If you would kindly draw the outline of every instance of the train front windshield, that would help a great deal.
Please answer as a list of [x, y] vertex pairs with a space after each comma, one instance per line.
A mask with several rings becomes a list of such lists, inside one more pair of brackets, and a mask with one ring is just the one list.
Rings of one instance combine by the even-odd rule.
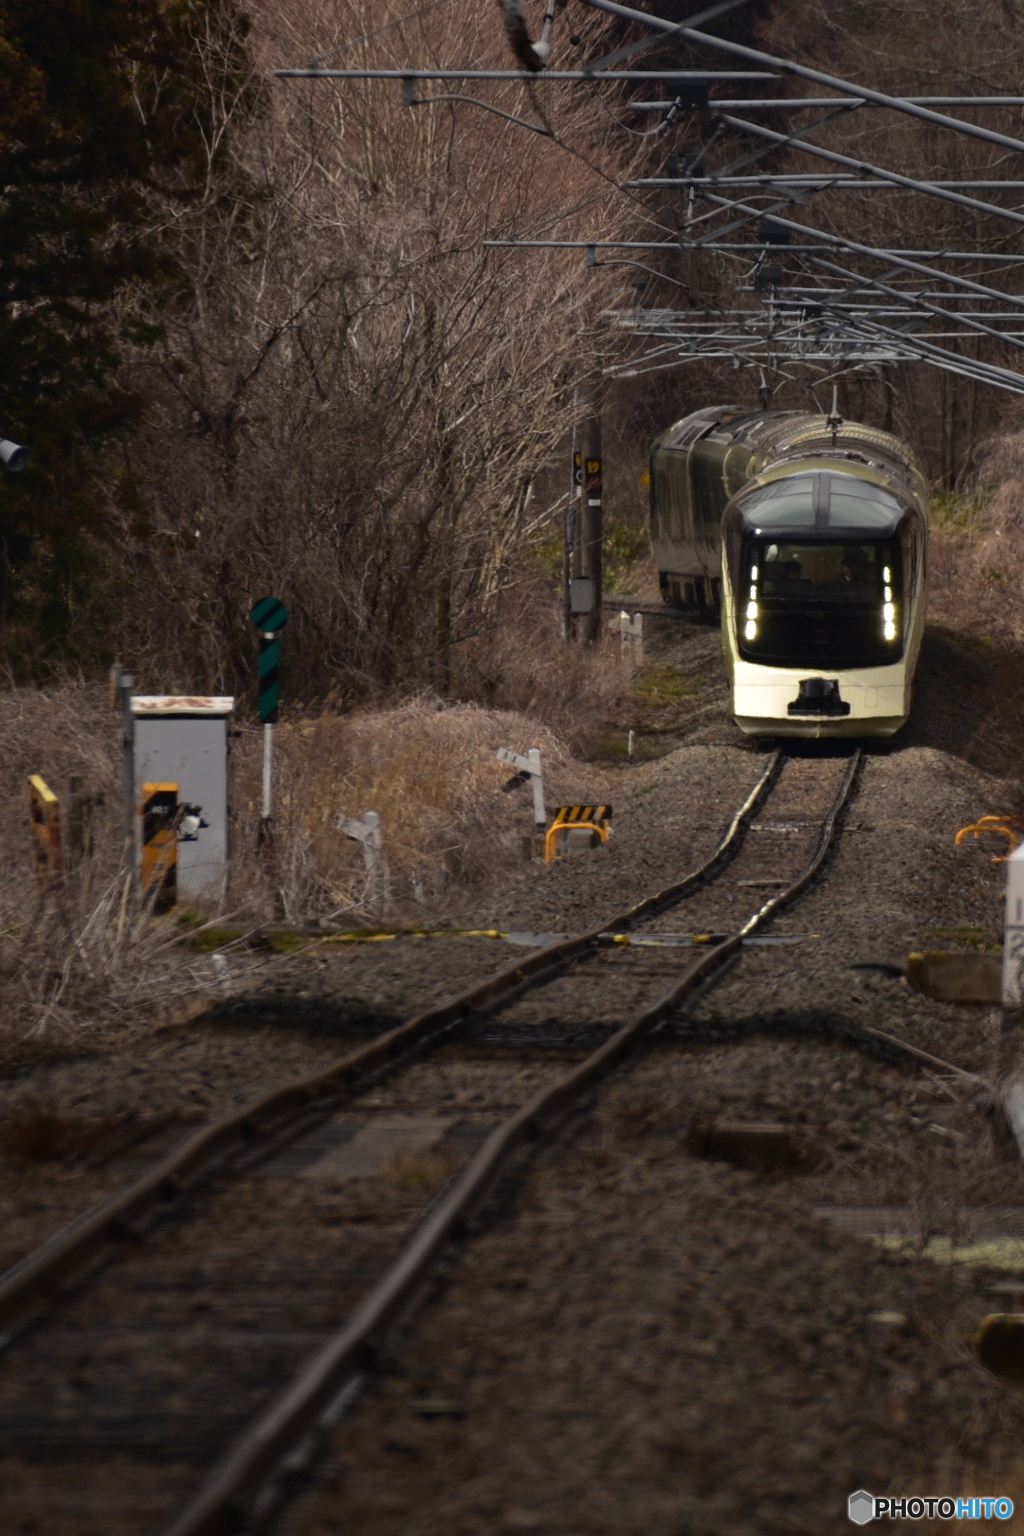
[[737, 606], [739, 652], [746, 659], [764, 664], [833, 670], [890, 664], [902, 655], [900, 549], [898, 540], [866, 542], [788, 542], [767, 537], [745, 539]]

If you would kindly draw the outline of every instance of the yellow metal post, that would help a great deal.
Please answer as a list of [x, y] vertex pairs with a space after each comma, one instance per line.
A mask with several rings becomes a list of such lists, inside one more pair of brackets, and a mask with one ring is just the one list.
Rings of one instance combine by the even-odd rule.
[[61, 866], [59, 811], [58, 797], [53, 793], [40, 775], [31, 775], [28, 780], [29, 788], [30, 814], [34, 839], [34, 848], [37, 876], [40, 886], [44, 887], [60, 874]]
[[155, 910], [165, 910], [176, 902], [176, 865], [178, 830], [178, 783], [146, 782], [142, 786], [142, 802], [140, 808], [142, 819], [142, 842], [141, 883], [143, 898], [152, 900]]

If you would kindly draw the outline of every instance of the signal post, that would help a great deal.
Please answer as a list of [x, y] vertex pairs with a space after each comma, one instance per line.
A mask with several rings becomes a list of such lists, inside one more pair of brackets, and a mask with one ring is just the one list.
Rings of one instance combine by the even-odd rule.
[[272, 779], [273, 729], [278, 717], [280, 689], [280, 633], [288, 619], [288, 608], [279, 598], [268, 596], [258, 601], [250, 611], [250, 618], [259, 633], [258, 695], [259, 718], [263, 726], [264, 738], [261, 818], [257, 846], [272, 848]]

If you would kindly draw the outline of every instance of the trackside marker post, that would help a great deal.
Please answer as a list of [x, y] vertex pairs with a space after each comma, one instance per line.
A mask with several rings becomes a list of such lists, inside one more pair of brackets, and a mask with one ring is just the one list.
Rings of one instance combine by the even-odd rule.
[[[1024, 843], [1004, 861], [1007, 874], [1002, 984], [1003, 1044], [1007, 1055], [1019, 1041], [1021, 1034], [1020, 1026], [1024, 1016]], [[1011, 1074], [1003, 1089], [1003, 1107], [1022, 1157], [1024, 1157], [1024, 1080], [1021, 1076], [1022, 1065], [1019, 1061], [1006, 1062]]]
[[363, 819], [349, 818], [340, 813], [336, 820], [336, 826], [348, 837], [362, 843], [365, 867], [375, 892], [375, 896], [382, 909], [386, 907], [388, 896], [387, 882], [382, 853], [383, 840], [379, 813], [371, 810], [364, 813]]
[[504, 788], [511, 789], [518, 783], [525, 783], [528, 779], [532, 785], [535, 824], [538, 831], [546, 830], [547, 817], [543, 786], [541, 759], [539, 749], [530, 749], [528, 755], [524, 756], [500, 747], [496, 754], [497, 760], [510, 765], [517, 770], [516, 776]]
[[273, 728], [278, 718], [280, 691], [280, 642], [278, 637], [288, 618], [288, 608], [279, 598], [268, 596], [258, 601], [250, 611], [250, 618], [259, 633], [258, 693], [259, 718], [264, 728], [261, 820], [259, 838], [260, 847], [271, 841]]
[[1024, 1001], [1024, 843], [1005, 860], [1007, 875], [1002, 983], [1002, 1003], [1004, 1008], [1020, 1009]]
[[133, 675], [122, 669], [120, 663], [114, 663], [110, 673], [110, 694], [113, 707], [121, 706], [122, 720], [124, 851], [127, 884], [130, 900], [136, 896], [137, 872], [135, 768], [135, 725], [132, 707], [132, 698], [136, 680]]
[[59, 807], [58, 799], [40, 775], [31, 775], [28, 780], [29, 790], [30, 815], [33, 833], [36, 870], [40, 888], [44, 888], [61, 873], [61, 858]]
[[624, 663], [640, 666], [643, 661], [643, 613], [631, 615], [623, 609], [616, 619], [612, 619], [610, 627], [620, 634], [620, 656]]

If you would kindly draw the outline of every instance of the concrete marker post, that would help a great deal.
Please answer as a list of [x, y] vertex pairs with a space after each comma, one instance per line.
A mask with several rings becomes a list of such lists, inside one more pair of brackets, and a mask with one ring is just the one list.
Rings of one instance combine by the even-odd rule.
[[362, 843], [365, 868], [371, 879], [375, 901], [383, 913], [387, 905], [389, 895], [383, 859], [383, 840], [380, 815], [375, 810], [365, 811], [363, 819], [349, 818], [339, 815], [334, 824], [349, 837]]
[[[258, 682], [258, 714], [263, 727], [263, 759], [261, 816], [256, 847], [262, 855], [268, 882], [276, 886], [277, 874], [272, 821], [273, 806], [272, 787], [274, 726], [278, 717], [280, 690], [280, 632], [288, 621], [289, 610], [281, 599], [271, 595], [258, 600], [251, 608], [249, 616], [259, 635]], [[274, 899], [280, 910], [284, 907], [283, 895], [279, 890]]]
[[1024, 1037], [1024, 844], [1020, 844], [1004, 863], [1007, 873], [1002, 976], [1002, 1015], [1000, 1071], [1003, 1107], [1021, 1155], [1024, 1159], [1024, 1064], [1021, 1060], [1021, 1044]]
[[500, 747], [496, 753], [497, 760], [516, 768], [516, 774], [504, 787], [506, 792], [529, 780], [532, 789], [535, 829], [533, 836], [524, 839], [524, 858], [543, 857], [547, 818], [540, 750], [535, 748], [530, 749], [527, 756]]
[[135, 724], [132, 706], [132, 699], [136, 680], [133, 675], [122, 670], [118, 663], [112, 673], [112, 682], [120, 696], [122, 719], [124, 849], [124, 858], [129, 902], [134, 901], [137, 894], [137, 874], [138, 862], [135, 790]]

